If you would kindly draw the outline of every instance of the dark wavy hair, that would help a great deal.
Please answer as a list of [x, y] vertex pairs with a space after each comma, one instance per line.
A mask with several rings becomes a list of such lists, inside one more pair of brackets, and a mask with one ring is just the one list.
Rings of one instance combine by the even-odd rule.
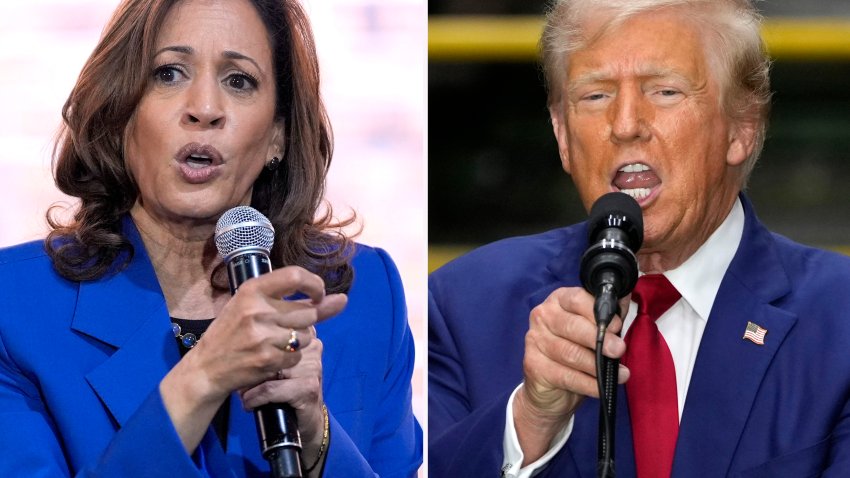
[[[150, 81], [156, 37], [169, 10], [179, 0], [125, 0], [117, 9], [84, 67], [62, 111], [64, 121], [54, 150], [54, 171], [56, 184], [61, 191], [80, 200], [79, 208], [67, 224], [62, 223], [48, 210], [48, 221], [52, 229], [46, 241], [46, 249], [58, 273], [67, 279], [77, 281], [93, 280], [126, 266], [135, 251], [121, 231], [121, 218], [133, 207], [139, 192], [123, 158], [124, 132]], [[284, 157], [276, 171], [264, 169], [254, 183], [251, 205], [270, 219], [277, 233], [270, 257], [275, 266], [299, 265], [323, 277], [329, 292], [347, 291], [354, 279], [350, 261], [353, 250], [351, 240], [340, 229], [354, 222], [354, 217], [335, 223], [329, 204], [320, 218], [316, 215], [323, 202], [326, 175], [331, 161], [333, 146], [332, 131], [320, 94], [319, 66], [309, 20], [297, 0], [251, 0], [266, 27], [272, 48], [277, 98], [275, 119], [285, 121]]]

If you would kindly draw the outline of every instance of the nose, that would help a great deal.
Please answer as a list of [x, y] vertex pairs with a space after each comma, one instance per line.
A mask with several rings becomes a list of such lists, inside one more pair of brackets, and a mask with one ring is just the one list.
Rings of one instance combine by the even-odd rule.
[[616, 143], [626, 143], [649, 139], [650, 133], [648, 125], [649, 115], [651, 115], [647, 101], [638, 86], [621, 88], [612, 104], [610, 113], [611, 139]]
[[225, 123], [226, 117], [223, 105], [223, 93], [214, 79], [199, 79], [192, 82], [187, 90], [185, 108], [181, 120], [182, 124], [189, 127], [201, 129], [209, 129], [222, 128]]

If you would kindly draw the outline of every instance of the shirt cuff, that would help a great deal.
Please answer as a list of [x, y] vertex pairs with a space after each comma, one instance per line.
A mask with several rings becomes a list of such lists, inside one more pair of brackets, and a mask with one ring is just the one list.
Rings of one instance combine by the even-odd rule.
[[512, 393], [507, 404], [505, 431], [503, 441], [503, 452], [504, 458], [501, 470], [501, 477], [508, 478], [528, 478], [533, 476], [545, 466], [563, 447], [571, 434], [573, 428], [575, 417], [571, 417], [565, 426], [553, 439], [547, 452], [539, 459], [525, 467], [521, 467], [524, 459], [524, 455], [519, 443], [514, 423], [512, 407], [515, 397], [522, 384], [520, 384]]

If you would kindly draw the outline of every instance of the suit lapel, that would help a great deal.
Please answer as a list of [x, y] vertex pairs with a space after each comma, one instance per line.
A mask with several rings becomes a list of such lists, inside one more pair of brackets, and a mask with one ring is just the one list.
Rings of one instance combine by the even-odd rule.
[[560, 287], [576, 287], [581, 286], [578, 266], [582, 255], [587, 246], [587, 228], [586, 223], [581, 223], [575, 228], [570, 228], [570, 233], [564, 236], [564, 243], [557, 254], [553, 254], [553, 258], [547, 263], [547, 270], [540, 273], [543, 278], [542, 285], [534, 290], [526, 299], [530, 310], [541, 303], [556, 289]]
[[117, 350], [105, 361], [86, 375], [87, 381], [117, 423], [123, 425], [148, 395], [155, 389], [162, 378], [179, 359], [179, 353], [175, 346], [166, 305], [153, 268], [146, 255], [144, 247], [132, 222], [127, 218], [124, 222], [124, 230], [134, 247], [135, 255], [125, 270], [96, 281], [80, 283], [77, 305], [71, 328]]
[[[772, 236], [757, 220], [748, 201], [742, 196], [746, 214], [745, 228], [740, 246], [722, 282], [701, 341], [683, 412], [672, 475], [676, 477], [694, 476], [694, 471], [699, 470], [699, 476], [726, 476], [764, 374], [785, 337], [795, 324], [797, 317], [771, 305], [790, 291], [790, 284], [775, 249]], [[748, 322], [752, 322], [768, 330], [763, 346], [742, 338]]]

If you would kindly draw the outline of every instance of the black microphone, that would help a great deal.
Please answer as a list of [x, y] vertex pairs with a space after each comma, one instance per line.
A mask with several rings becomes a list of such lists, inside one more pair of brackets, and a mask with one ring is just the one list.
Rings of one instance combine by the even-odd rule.
[[[216, 223], [215, 240], [218, 251], [226, 265], [231, 294], [235, 294], [237, 289], [248, 279], [270, 272], [272, 268], [269, 254], [274, 241], [274, 230], [272, 224], [263, 214], [248, 206], [238, 206], [225, 212]], [[302, 448], [295, 410], [287, 404], [270, 403], [255, 409], [255, 419], [262, 453], [265, 459], [269, 461], [272, 478], [301, 478], [300, 452]]]
[[[588, 222], [588, 241], [590, 245], [582, 256], [580, 270], [581, 280], [585, 289], [597, 298], [613, 299], [613, 305], [616, 309], [617, 299], [624, 297], [632, 291], [637, 281], [638, 270], [635, 252], [641, 247], [643, 239], [643, 226], [642, 213], [639, 205], [631, 196], [620, 192], [611, 192], [600, 197], [592, 206]], [[606, 317], [596, 317], [607, 325], [613, 315]]]
[[637, 282], [638, 268], [635, 253], [641, 247], [643, 239], [643, 223], [640, 205], [630, 196], [619, 191], [602, 195], [592, 206], [588, 223], [588, 247], [581, 259], [580, 274], [583, 287], [595, 297], [594, 312], [597, 328], [596, 365], [600, 404], [598, 455], [598, 477], [603, 478], [614, 478], [614, 426], [616, 414], [616, 396], [618, 360], [610, 359], [602, 355], [602, 348], [605, 331], [613, 316], [620, 313], [618, 300], [631, 292]]

